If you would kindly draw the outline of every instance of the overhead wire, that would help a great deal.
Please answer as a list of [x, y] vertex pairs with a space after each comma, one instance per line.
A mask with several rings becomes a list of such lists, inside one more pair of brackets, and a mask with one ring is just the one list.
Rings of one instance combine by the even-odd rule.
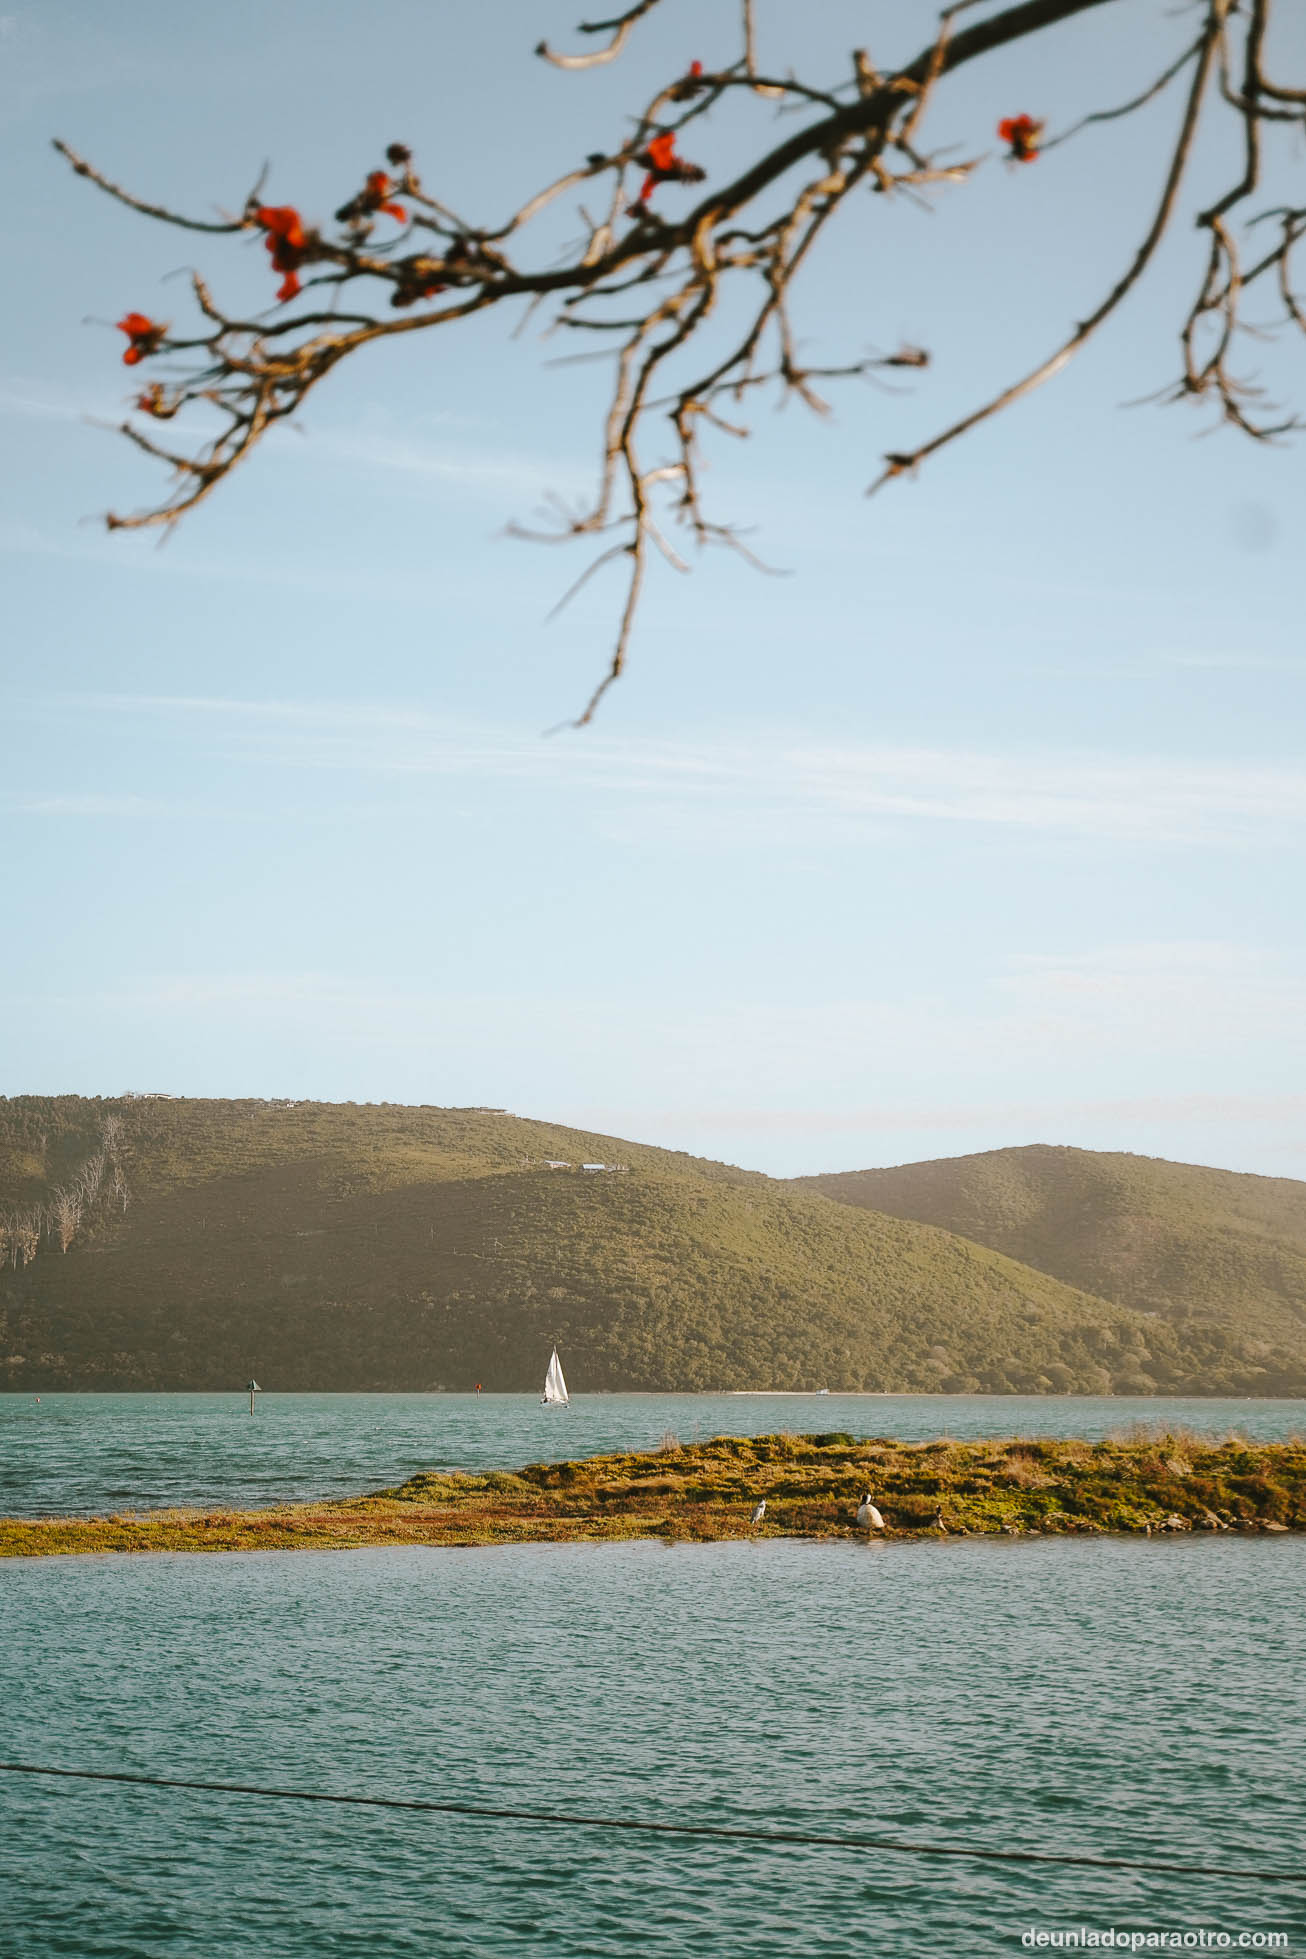
[[606, 1830], [758, 1845], [813, 1847], [1030, 1865], [1050, 1865], [1278, 1883], [1306, 1883], [1306, 1869], [1293, 1871], [1196, 1863], [1177, 1859], [1109, 1857], [1085, 1853], [1013, 1849], [888, 1838], [856, 1832], [840, 1834], [735, 1825], [714, 1825], [411, 1797], [399, 1797], [159, 1776], [127, 1771], [96, 1770], [0, 1761], [0, 1773], [385, 1810], [438, 1814], [485, 1821], [504, 1821], [542, 1826]]

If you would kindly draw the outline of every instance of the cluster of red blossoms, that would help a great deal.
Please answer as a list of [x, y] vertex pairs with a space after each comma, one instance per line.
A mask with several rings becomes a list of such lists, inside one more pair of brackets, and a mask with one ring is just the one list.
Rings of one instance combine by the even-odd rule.
[[124, 364], [133, 366], [157, 352], [168, 331], [168, 325], [154, 322], [139, 312], [129, 312], [115, 326], [128, 336], [129, 344], [122, 357]]
[[[313, 239], [295, 207], [260, 207], [254, 212], [255, 222], [263, 229], [273, 268], [284, 276], [276, 296], [279, 303], [294, 299], [302, 289], [298, 272], [311, 254]], [[408, 222], [408, 210], [392, 198], [396, 186], [387, 171], [375, 170], [366, 177], [363, 190], [335, 213], [338, 222], [356, 224], [382, 212], [401, 223]], [[402, 144], [391, 144], [386, 156], [394, 166], [406, 166], [411, 154]]]
[[[299, 211], [293, 206], [259, 206], [252, 213], [253, 221], [262, 231], [273, 269], [283, 276], [275, 298], [282, 303], [295, 299], [301, 291], [300, 268], [316, 255], [317, 234], [305, 224]], [[380, 213], [407, 224], [409, 213], [392, 195], [399, 187], [385, 170], [369, 172], [361, 192], [335, 214], [339, 222], [358, 224]], [[123, 355], [124, 364], [132, 367], [159, 351], [170, 329], [138, 312], [129, 312], [116, 324], [130, 342]], [[400, 279], [393, 303], [404, 306], [447, 289], [416, 269], [421, 261], [414, 261], [411, 268], [399, 267]], [[170, 399], [161, 383], [150, 384], [136, 399], [136, 408], [163, 420], [176, 413], [179, 403]], [[408, 170], [412, 154], [404, 144], [392, 143], [385, 152], [388, 161], [411, 189], [417, 187]]]
[[1008, 144], [1008, 159], [1024, 163], [1035, 160], [1040, 153], [1039, 146], [1045, 125], [1044, 121], [1023, 114], [1015, 117], [1005, 119], [998, 124], [997, 130], [998, 138]]
[[[273, 269], [283, 275], [276, 301], [289, 302], [302, 291], [298, 271], [311, 255], [314, 239], [295, 206], [257, 207], [253, 218], [262, 231]], [[662, 131], [634, 158], [647, 172], [636, 201], [629, 208], [630, 216], [641, 216], [657, 185], [667, 182], [694, 183], [704, 181], [705, 170], [677, 155], [675, 131]], [[338, 223], [360, 224], [380, 213], [407, 224], [409, 213], [392, 195], [399, 187], [385, 170], [369, 172], [361, 191], [335, 213]], [[134, 366], [158, 351], [167, 335], [168, 327], [132, 311], [116, 324], [130, 342], [122, 357], [125, 365]], [[1024, 114], [1000, 120], [996, 133], [1008, 146], [1008, 160], [1026, 163], [1037, 159], [1045, 122]], [[431, 277], [420, 257], [402, 264], [391, 305], [405, 307], [448, 289]], [[687, 100], [704, 88], [702, 63], [696, 59], [670, 93], [671, 100]], [[157, 382], [139, 396], [136, 406], [157, 417], [176, 412]], [[404, 144], [390, 144], [386, 159], [407, 176], [411, 154]]]
[[376, 214], [383, 213], [402, 223], [407, 223], [408, 215], [406, 208], [389, 199], [396, 188], [386, 171], [376, 170], [367, 176], [363, 190], [335, 213], [336, 219], [339, 223], [356, 224], [364, 221]]
[[635, 159], [647, 172], [633, 210], [648, 203], [656, 186], [664, 182], [700, 183], [706, 174], [702, 167], [684, 160], [675, 154], [675, 132], [664, 132], [651, 139], [644, 151], [637, 154]]
[[294, 207], [259, 207], [255, 213], [255, 220], [265, 233], [264, 243], [270, 255], [272, 268], [283, 274], [283, 282], [276, 295], [278, 302], [285, 302], [297, 296], [301, 289], [298, 272], [308, 253], [309, 241], [299, 213]]

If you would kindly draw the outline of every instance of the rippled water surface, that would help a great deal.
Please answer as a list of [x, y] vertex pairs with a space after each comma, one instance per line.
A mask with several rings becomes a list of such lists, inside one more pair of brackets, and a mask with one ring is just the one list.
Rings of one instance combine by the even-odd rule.
[[[31, 1560], [0, 1565], [0, 1757], [20, 1761], [694, 1821], [1275, 1867], [1299, 1866], [1306, 1801], [1306, 1542], [1292, 1539], [994, 1543], [633, 1545]], [[1304, 1890], [1247, 1882], [928, 1859], [886, 1852], [742, 1845], [306, 1805], [258, 1798], [33, 1780], [0, 1773], [0, 1948], [8, 1958], [278, 1959], [700, 1954], [722, 1959], [1020, 1954], [1022, 1931], [1080, 1926], [1251, 1931], [1303, 1931]]]
[[722, 1433], [845, 1431], [859, 1437], [894, 1436], [912, 1439], [1042, 1434], [1099, 1437], [1138, 1422], [1178, 1424], [1218, 1435], [1233, 1430], [1268, 1440], [1306, 1431], [1306, 1402], [1296, 1400], [976, 1396], [662, 1395], [578, 1395], [567, 1410], [541, 1408], [535, 1396], [265, 1394], [252, 1417], [241, 1394], [133, 1394], [0, 1395], [0, 1514], [86, 1513], [172, 1504], [245, 1505], [359, 1492], [389, 1485], [421, 1469], [511, 1468], [529, 1462], [656, 1446], [669, 1431], [684, 1443]]

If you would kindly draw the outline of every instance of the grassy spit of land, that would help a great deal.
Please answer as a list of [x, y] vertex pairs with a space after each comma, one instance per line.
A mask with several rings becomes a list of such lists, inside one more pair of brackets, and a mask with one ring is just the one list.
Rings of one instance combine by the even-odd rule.
[[[658, 1451], [528, 1466], [514, 1473], [417, 1475], [400, 1486], [347, 1500], [240, 1511], [169, 1510], [84, 1519], [0, 1519], [0, 1555], [27, 1556], [115, 1551], [193, 1551], [350, 1548], [380, 1545], [459, 1545], [651, 1538], [708, 1542], [746, 1535], [835, 1539], [857, 1533], [855, 1510], [868, 1489], [891, 1537], [1006, 1534], [1011, 1535], [1199, 1530], [1306, 1531], [1306, 1438], [1261, 1445], [1169, 1432], [1131, 1434], [1101, 1442], [1026, 1438], [956, 1442], [858, 1441], [848, 1435], [724, 1437], [683, 1448], [669, 1436]], [[762, 1525], [750, 1525], [753, 1507], [766, 1499]]]

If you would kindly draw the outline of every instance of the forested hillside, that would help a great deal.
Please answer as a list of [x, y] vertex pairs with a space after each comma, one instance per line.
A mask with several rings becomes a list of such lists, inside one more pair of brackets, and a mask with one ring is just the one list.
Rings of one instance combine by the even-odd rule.
[[1187, 1339], [1197, 1329], [1229, 1331], [1244, 1341], [1246, 1352], [1275, 1379], [1299, 1366], [1306, 1347], [1306, 1184], [1132, 1155], [1049, 1146], [1033, 1146], [896, 1167], [797, 1179], [793, 1187], [873, 1211], [935, 1225], [996, 1249], [1070, 1284], [1163, 1318]]
[[578, 1390], [774, 1388], [1116, 1391], [1279, 1389], [1306, 1381], [1298, 1346], [1267, 1367], [1236, 1326], [1169, 1322], [1104, 1299], [931, 1225], [869, 1212], [720, 1164], [488, 1110], [137, 1098], [17, 1098], [0, 1103], [0, 1376], [11, 1388], [228, 1388], [255, 1374], [266, 1387], [310, 1389], [536, 1388], [555, 1340]]

